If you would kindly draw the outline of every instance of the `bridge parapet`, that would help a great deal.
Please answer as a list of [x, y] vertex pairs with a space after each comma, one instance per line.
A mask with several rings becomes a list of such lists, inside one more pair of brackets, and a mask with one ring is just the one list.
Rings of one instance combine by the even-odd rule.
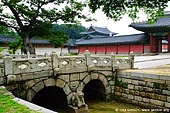
[[41, 78], [49, 76], [55, 76], [59, 74], [83, 72], [96, 71], [113, 71], [116, 69], [126, 69], [133, 68], [134, 55], [129, 55], [129, 57], [123, 58], [116, 58], [114, 54], [106, 55], [92, 55], [87, 51], [83, 54], [85, 55], [69, 56], [59, 56], [55, 53], [52, 53], [50, 57], [28, 58], [17, 58], [13, 59], [12, 57], [8, 56], [4, 57], [3, 62], [4, 63], [0, 63], [0, 84], [7, 83], [11, 80], [16, 81], [16, 76], [18, 81], [26, 80], [30, 79]]
[[36, 58], [24, 59], [26, 58], [22, 59], [13, 59], [10, 57], [5, 57], [4, 60], [5, 71], [5, 75], [12, 74], [19, 74], [23, 73], [36, 72], [41, 71], [48, 70], [52, 69], [51, 59], [50, 57], [42, 58], [38, 58], [34, 59]]

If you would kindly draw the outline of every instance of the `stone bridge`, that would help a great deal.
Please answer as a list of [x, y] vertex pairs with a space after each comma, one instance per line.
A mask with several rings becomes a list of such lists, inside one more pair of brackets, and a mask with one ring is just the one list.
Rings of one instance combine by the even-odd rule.
[[42, 57], [26, 58], [6, 56], [0, 64], [0, 85], [3, 85], [16, 96], [42, 106], [43, 102], [46, 102], [46, 106], [48, 109], [48, 103], [51, 106], [68, 105], [72, 104], [71, 98], [73, 97], [73, 92], [78, 91], [82, 91], [84, 94], [85, 101], [89, 99], [97, 99], [110, 100], [114, 93], [114, 86], [115, 82], [114, 77], [117, 71], [121, 69], [128, 69], [133, 67], [133, 63], [134, 59], [133, 55], [129, 55], [128, 57], [124, 58], [117, 58], [114, 54], [108, 55], [91, 55], [87, 50], [84, 55], [72, 56], [58, 56], [57, 54], [53, 53], [49, 56]]

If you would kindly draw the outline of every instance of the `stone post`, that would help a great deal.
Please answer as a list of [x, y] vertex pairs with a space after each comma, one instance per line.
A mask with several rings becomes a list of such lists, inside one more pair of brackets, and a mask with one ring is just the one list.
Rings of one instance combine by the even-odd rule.
[[58, 61], [58, 55], [54, 52], [52, 52], [51, 57], [53, 70], [54, 68], [58, 68], [58, 64], [59, 66]]
[[129, 56], [130, 64], [130, 68], [133, 69], [134, 67], [134, 56], [133, 52], [130, 52]]
[[13, 68], [12, 61], [12, 57], [8, 56], [7, 56], [3, 58], [4, 64], [4, 68], [5, 76], [10, 75], [8, 74], [13, 74]]
[[92, 66], [91, 56], [89, 51], [87, 50], [86, 49], [85, 54], [84, 52], [86, 62], [87, 70], [89, 70], [89, 67]]
[[91, 65], [91, 58], [90, 53], [87, 49], [84, 54], [85, 56], [86, 64], [87, 66]]
[[116, 64], [115, 56], [112, 52], [111, 55], [111, 64], [112, 70], [115, 70], [116, 66], [115, 64]]

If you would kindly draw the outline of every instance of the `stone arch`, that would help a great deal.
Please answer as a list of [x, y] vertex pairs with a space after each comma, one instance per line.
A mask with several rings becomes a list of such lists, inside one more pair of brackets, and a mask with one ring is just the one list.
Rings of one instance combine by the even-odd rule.
[[[82, 80], [85, 85], [89, 83], [90, 81], [94, 80], [98, 80], [102, 82], [104, 86], [105, 90], [105, 97], [106, 95], [105, 99], [108, 100], [110, 99], [110, 95], [112, 92], [111, 93], [111, 88], [109, 84], [109, 80], [107, 79], [106, 75], [100, 72], [91, 72], [91, 73], [87, 75], [82, 79], [84, 80]], [[83, 88], [84, 90], [84, 87]]]
[[40, 80], [35, 82], [34, 85], [32, 85], [29, 89], [27, 93], [27, 99], [28, 101], [32, 101], [32, 100], [37, 93], [44, 88], [47, 87], [58, 86], [56, 87], [62, 88], [67, 97], [67, 100], [68, 104], [70, 100], [69, 97], [70, 93], [71, 95], [71, 91], [70, 87], [67, 82], [62, 79], [58, 78], [57, 79], [51, 78], [46, 79]]

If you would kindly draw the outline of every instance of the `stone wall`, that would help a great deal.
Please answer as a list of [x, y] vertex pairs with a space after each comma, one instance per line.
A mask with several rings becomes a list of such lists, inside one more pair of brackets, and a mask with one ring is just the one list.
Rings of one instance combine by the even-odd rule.
[[125, 71], [121, 71], [120, 73], [119, 71], [115, 79], [115, 96], [117, 99], [125, 101], [130, 103], [148, 108], [170, 108], [170, 76], [160, 75], [148, 74], [132, 72]]

